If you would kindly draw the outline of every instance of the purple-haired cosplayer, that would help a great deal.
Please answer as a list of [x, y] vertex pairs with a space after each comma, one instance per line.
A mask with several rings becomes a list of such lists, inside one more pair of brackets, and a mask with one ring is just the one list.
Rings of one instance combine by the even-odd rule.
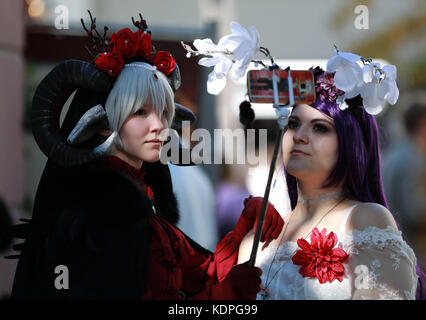
[[[294, 107], [289, 117], [282, 144], [287, 189], [292, 211], [284, 214], [285, 226], [277, 240], [272, 242], [266, 250], [258, 253], [256, 265], [262, 268], [262, 290], [258, 295], [258, 299], [422, 299], [422, 283], [419, 279], [421, 272], [416, 266], [417, 262], [415, 254], [405, 241], [387, 205], [383, 187], [380, 166], [381, 161], [377, 123], [373, 115], [379, 112], [385, 99], [394, 104], [398, 95], [395, 83], [396, 74], [390, 66], [382, 67], [355, 55], [338, 52], [333, 61], [329, 61], [326, 72], [319, 68], [313, 69], [317, 98], [312, 105], [301, 104]], [[239, 261], [244, 261], [251, 249], [252, 235], [248, 235], [241, 244]], [[364, 64], [363, 69], [354, 62], [360, 58]], [[354, 79], [358, 74], [360, 79], [358, 83]]]

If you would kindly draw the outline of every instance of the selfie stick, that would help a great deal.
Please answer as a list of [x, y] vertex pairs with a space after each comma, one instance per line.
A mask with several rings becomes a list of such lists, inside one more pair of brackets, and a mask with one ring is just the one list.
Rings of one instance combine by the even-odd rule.
[[275, 170], [276, 161], [281, 147], [281, 143], [284, 132], [284, 129], [287, 124], [290, 111], [286, 107], [294, 105], [294, 95], [290, 68], [288, 68], [288, 79], [289, 99], [289, 103], [285, 106], [279, 106], [278, 86], [279, 78], [276, 73], [276, 69], [273, 70], [272, 79], [274, 98], [274, 107], [278, 117], [279, 131], [275, 145], [272, 160], [269, 171], [268, 179], [262, 203], [255, 234], [251, 253], [248, 265], [253, 266], [255, 265], [256, 257], [265, 219], [266, 209], [268, 202], [270, 190], [273, 174]]

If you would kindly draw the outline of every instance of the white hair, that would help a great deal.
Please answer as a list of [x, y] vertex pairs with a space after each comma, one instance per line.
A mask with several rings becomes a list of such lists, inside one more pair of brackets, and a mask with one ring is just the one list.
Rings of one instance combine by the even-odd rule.
[[[136, 112], [144, 105], [149, 102], [153, 107], [161, 118], [164, 111], [166, 112], [166, 118], [170, 127], [175, 112], [174, 95], [165, 75], [154, 67], [145, 62], [134, 62], [125, 65], [119, 74], [107, 99], [105, 106], [109, 124], [111, 130], [118, 133], [128, 116]], [[115, 144], [122, 146], [121, 140], [117, 133], [117, 140]]]

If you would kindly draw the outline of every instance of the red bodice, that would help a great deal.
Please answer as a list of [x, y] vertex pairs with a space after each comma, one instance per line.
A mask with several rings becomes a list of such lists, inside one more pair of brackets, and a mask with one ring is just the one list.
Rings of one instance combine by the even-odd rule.
[[[185, 299], [186, 295], [195, 297], [197, 299], [209, 299], [209, 286], [222, 280], [237, 261], [238, 249], [232, 242], [230, 234], [221, 240], [217, 246], [214, 254], [207, 255], [195, 250], [189, 243], [184, 234], [158, 214], [154, 214], [150, 219], [149, 223], [151, 235], [151, 241], [147, 287], [143, 299]], [[138, 182], [147, 195], [152, 198], [154, 194], [150, 187], [143, 182], [144, 172], [133, 167], [115, 156], [108, 156], [102, 161], [101, 166], [107, 168], [119, 170]]]

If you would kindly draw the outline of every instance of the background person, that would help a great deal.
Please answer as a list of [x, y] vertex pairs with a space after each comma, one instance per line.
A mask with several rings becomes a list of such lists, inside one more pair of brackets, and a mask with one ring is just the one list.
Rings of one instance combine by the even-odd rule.
[[418, 103], [412, 105], [404, 112], [403, 119], [407, 135], [405, 140], [389, 151], [384, 157], [383, 176], [384, 186], [390, 209], [395, 213], [395, 217], [408, 240], [418, 254], [419, 264], [424, 265], [426, 258], [426, 144], [426, 105]]

